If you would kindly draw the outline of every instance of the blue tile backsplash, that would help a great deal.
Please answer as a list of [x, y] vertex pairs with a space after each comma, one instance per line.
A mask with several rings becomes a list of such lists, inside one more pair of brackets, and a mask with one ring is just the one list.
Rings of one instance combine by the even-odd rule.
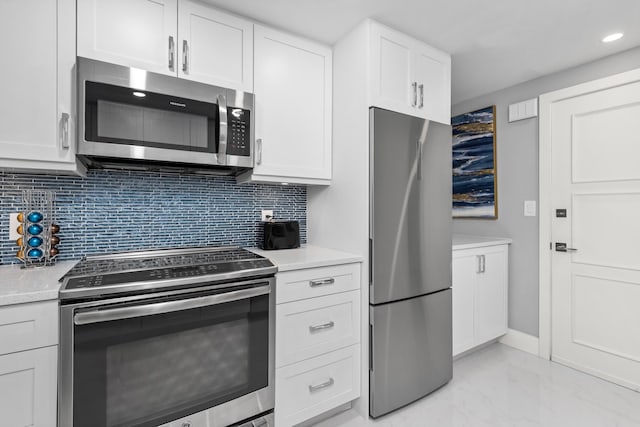
[[306, 243], [306, 187], [258, 184], [236, 184], [234, 177], [225, 177], [148, 172], [91, 170], [85, 177], [0, 173], [0, 264], [18, 263], [15, 241], [9, 241], [9, 213], [21, 211], [21, 197], [23, 189], [50, 190], [55, 191], [54, 221], [60, 225], [59, 259], [77, 259], [84, 255], [142, 249], [183, 246], [220, 245], [258, 246], [261, 234], [260, 209], [273, 209], [276, 219], [300, 220], [301, 243]]

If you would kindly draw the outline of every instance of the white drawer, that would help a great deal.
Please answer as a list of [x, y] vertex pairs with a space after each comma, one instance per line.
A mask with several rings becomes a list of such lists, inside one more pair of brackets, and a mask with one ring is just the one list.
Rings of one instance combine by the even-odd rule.
[[48, 301], [4, 306], [0, 307], [0, 354], [4, 354], [58, 344], [58, 300]]
[[276, 275], [276, 301], [278, 304], [282, 303], [358, 289], [360, 288], [360, 263], [348, 264], [306, 269], [281, 272]]
[[291, 426], [320, 414], [355, 399], [360, 396], [360, 383], [359, 379], [360, 369], [360, 344], [352, 346], [299, 362], [276, 370], [276, 395], [275, 410], [276, 426], [281, 427]]
[[276, 305], [276, 366], [280, 367], [360, 342], [360, 291], [358, 290]]

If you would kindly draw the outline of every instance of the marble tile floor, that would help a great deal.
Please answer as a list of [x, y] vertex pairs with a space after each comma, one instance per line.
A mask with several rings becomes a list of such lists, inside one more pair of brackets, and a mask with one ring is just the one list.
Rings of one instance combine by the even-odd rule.
[[386, 427], [584, 427], [640, 427], [640, 393], [631, 390], [501, 344], [496, 344], [454, 361], [454, 378], [449, 384], [428, 396], [391, 414], [374, 420], [361, 418], [354, 410], [344, 412], [320, 423], [317, 427], [359, 427], [363, 426]]

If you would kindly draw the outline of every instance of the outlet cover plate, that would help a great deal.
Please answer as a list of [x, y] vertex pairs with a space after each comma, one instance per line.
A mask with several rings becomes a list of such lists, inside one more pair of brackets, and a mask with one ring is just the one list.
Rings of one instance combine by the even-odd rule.
[[262, 222], [266, 222], [273, 218], [273, 210], [267, 210], [263, 209], [262, 211], [261, 209], [261, 220]]
[[20, 237], [20, 235], [17, 231], [17, 229], [20, 224], [20, 223], [17, 218], [18, 214], [17, 212], [15, 213], [10, 213], [9, 230], [9, 240], [15, 241], [16, 240]]

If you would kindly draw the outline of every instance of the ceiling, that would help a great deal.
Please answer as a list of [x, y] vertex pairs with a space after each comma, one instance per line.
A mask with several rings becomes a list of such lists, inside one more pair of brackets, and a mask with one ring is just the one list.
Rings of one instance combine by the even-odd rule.
[[[369, 17], [419, 39], [452, 55], [452, 103], [456, 103], [625, 50], [640, 45], [640, 0], [483, 0], [204, 0], [209, 3], [275, 27], [332, 45], [362, 20]], [[616, 42], [605, 44], [600, 41], [604, 36], [614, 32], [623, 32], [626, 37]]]

